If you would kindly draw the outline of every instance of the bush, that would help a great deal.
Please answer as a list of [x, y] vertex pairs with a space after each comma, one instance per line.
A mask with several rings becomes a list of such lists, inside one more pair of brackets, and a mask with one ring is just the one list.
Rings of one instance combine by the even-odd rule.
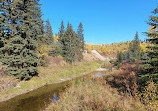
[[105, 79], [109, 85], [110, 84], [112, 87], [117, 88], [118, 88], [119, 91], [124, 92], [128, 92], [129, 94], [136, 95], [134, 94], [138, 91], [137, 90], [138, 87], [136, 83], [137, 83], [137, 76], [135, 72], [135, 69], [133, 69], [137, 66], [135, 65], [134, 65], [126, 63], [125, 65], [125, 63], [121, 65], [120, 69], [116, 70], [111, 71], [113, 72], [109, 72], [109, 73], [105, 78]]
[[144, 92], [140, 94], [142, 99], [142, 102], [145, 104], [148, 111], [156, 111], [158, 108], [158, 88], [157, 87], [152, 80], [150, 80], [148, 85], [145, 87]]

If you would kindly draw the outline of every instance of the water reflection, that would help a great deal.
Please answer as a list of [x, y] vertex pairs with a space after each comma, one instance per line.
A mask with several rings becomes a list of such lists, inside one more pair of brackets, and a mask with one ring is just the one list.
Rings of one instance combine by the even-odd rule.
[[103, 76], [103, 73], [96, 73], [95, 75], [94, 73], [94, 78]]
[[55, 96], [54, 96], [52, 100], [52, 103], [55, 104], [56, 104], [59, 99], [59, 97]]

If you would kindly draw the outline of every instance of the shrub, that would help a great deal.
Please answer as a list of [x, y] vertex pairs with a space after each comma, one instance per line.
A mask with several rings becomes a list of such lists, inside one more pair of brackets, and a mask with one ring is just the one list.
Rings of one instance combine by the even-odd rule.
[[141, 96], [142, 102], [145, 104], [148, 111], [156, 111], [158, 108], [158, 89], [154, 82], [151, 80], [150, 79], [149, 83], [145, 88], [144, 92], [140, 94]]
[[137, 86], [136, 82], [137, 84], [137, 76], [135, 72], [135, 67], [137, 67], [133, 64], [131, 64], [125, 63], [121, 65], [120, 69], [116, 70], [116, 69], [110, 72], [109, 73], [105, 78], [105, 79], [109, 85], [110, 84], [113, 87], [118, 88], [119, 91], [127, 92], [129, 94], [135, 95], [135, 94], [137, 91], [138, 86]]

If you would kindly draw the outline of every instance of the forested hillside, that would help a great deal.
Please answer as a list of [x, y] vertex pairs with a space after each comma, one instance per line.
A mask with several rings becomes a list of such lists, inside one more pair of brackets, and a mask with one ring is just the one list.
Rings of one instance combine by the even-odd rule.
[[[85, 44], [85, 49], [89, 51], [87, 52], [89, 52], [94, 49], [95, 50], [96, 50], [105, 56], [110, 57], [116, 57], [117, 53], [118, 52], [120, 51], [123, 52], [129, 51], [128, 50], [131, 46], [131, 41], [127, 42], [116, 43], [108, 44], [103, 44], [97, 45], [89, 43], [91, 44]], [[138, 41], [140, 42], [140, 46], [141, 50], [142, 51], [144, 52], [148, 49], [145, 47], [150, 46], [150, 43]]]

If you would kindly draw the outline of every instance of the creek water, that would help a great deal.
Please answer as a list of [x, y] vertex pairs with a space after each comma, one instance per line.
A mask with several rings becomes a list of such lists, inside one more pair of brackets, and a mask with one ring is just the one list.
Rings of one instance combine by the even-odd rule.
[[101, 71], [103, 72], [96, 71], [98, 72], [93, 72], [87, 75], [80, 77], [78, 77], [72, 80], [70, 80], [60, 83], [48, 85], [46, 85], [35, 90], [29, 92], [25, 94], [20, 95], [6, 101], [2, 102], [0, 102], [0, 111], [42, 111], [51, 103], [55, 104], [60, 98], [59, 94], [63, 93], [65, 89], [65, 88], [70, 86], [72, 82], [73, 80], [73, 82], [81, 79], [91, 77], [89, 78], [94, 78], [99, 77], [105, 75], [107, 71]]

